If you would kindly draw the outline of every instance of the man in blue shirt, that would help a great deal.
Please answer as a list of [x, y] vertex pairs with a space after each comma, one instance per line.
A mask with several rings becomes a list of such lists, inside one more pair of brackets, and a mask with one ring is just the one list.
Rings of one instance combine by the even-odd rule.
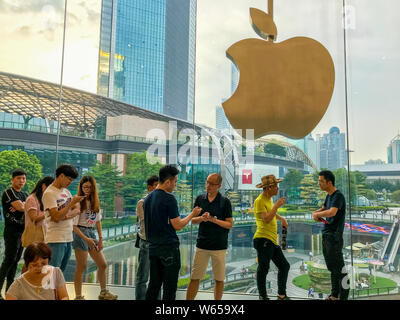
[[143, 205], [144, 209], [145, 229], [147, 240], [149, 244], [150, 274], [150, 279], [146, 295], [146, 300], [156, 300], [162, 285], [163, 287], [163, 300], [175, 300], [179, 273], [181, 265], [180, 258], [179, 239], [176, 233], [188, 224], [192, 218], [198, 216], [202, 209], [196, 206], [191, 213], [183, 219], [180, 218], [176, 199], [172, 193], [176, 186], [179, 170], [172, 165], [166, 165], [159, 170], [159, 183], [156, 189], [145, 198]]
[[[313, 219], [317, 222], [323, 222], [325, 225], [322, 231], [322, 239], [323, 253], [328, 270], [331, 272], [331, 286], [332, 284], [331, 294], [326, 300], [347, 300], [349, 292], [349, 283], [347, 274], [344, 268], [344, 261], [342, 253], [343, 243], [343, 234], [345, 218], [345, 213], [346, 205], [344, 196], [335, 186], [335, 175], [329, 170], [320, 171], [318, 180], [320, 188], [328, 193], [322, 208], [312, 213]], [[347, 280], [345, 284], [341, 283], [345, 276]]]

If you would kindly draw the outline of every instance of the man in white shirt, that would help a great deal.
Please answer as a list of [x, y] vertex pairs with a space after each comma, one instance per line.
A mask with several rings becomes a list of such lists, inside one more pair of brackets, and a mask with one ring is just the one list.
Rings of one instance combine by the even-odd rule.
[[75, 167], [69, 164], [61, 164], [56, 171], [56, 179], [45, 191], [43, 195], [42, 200], [45, 212], [45, 217], [48, 228], [45, 237], [45, 241], [52, 250], [52, 256], [49, 264], [55, 267], [59, 267], [64, 272], [71, 254], [71, 244], [73, 240], [73, 218], [80, 213], [80, 208], [78, 204], [86, 197], [75, 195], [73, 198], [71, 194], [66, 188], [78, 177], [78, 173]]

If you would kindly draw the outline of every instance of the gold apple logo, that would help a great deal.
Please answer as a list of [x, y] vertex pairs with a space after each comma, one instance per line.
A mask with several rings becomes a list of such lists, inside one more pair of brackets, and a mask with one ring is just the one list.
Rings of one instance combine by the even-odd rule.
[[277, 35], [277, 29], [271, 16], [260, 10], [251, 7], [250, 12], [253, 28], [258, 35], [267, 41], [256, 39], [244, 39], [232, 45], [226, 52], [227, 56], [236, 66], [240, 73], [240, 77], [238, 87], [232, 96], [222, 104], [226, 115], [233, 127], [239, 129], [254, 129], [255, 139], [268, 134], [277, 133], [292, 138], [303, 138], [312, 131], [324, 115], [329, 105], [334, 88], [335, 76], [334, 63], [327, 49], [320, 43], [313, 39], [305, 37], [295, 37], [279, 43], [274, 42]]

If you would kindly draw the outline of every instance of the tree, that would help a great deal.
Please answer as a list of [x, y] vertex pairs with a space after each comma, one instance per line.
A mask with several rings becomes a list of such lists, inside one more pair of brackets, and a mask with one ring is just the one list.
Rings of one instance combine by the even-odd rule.
[[[333, 172], [335, 176], [335, 187], [341, 191], [345, 198], [347, 202], [349, 201], [348, 197], [349, 193], [349, 175], [347, 170], [343, 168], [341, 168]], [[357, 199], [358, 191], [356, 180], [356, 176], [354, 172], [350, 172], [350, 199], [352, 204], [355, 204]]]
[[367, 190], [364, 196], [369, 200], [377, 200], [377, 195], [375, 191], [373, 190]]
[[121, 182], [121, 176], [120, 176], [122, 172], [117, 169], [117, 167], [108, 163], [102, 164], [99, 160], [94, 167], [89, 168], [87, 174], [95, 177], [98, 189], [99, 196], [100, 202], [102, 209], [106, 212], [114, 212], [114, 198], [119, 195], [119, 191]]
[[382, 192], [383, 189], [393, 191], [397, 190], [399, 188], [396, 188], [393, 184], [386, 180], [380, 179], [376, 180], [372, 181], [374, 182], [368, 184], [370, 187], [371, 188], [377, 192]]
[[235, 207], [240, 206], [241, 202], [241, 197], [239, 193], [235, 191], [231, 190], [233, 191], [228, 191], [226, 195], [229, 200], [230, 200], [233, 211]]
[[176, 196], [178, 204], [179, 210], [179, 212], [188, 213], [190, 213], [192, 209], [192, 186], [188, 180], [178, 180], [177, 186], [176, 187], [174, 193]]
[[146, 194], [147, 180], [150, 176], [159, 174], [159, 171], [162, 166], [160, 157], [155, 159], [159, 162], [151, 165], [147, 160], [147, 156], [146, 151], [139, 153], [134, 153], [127, 155], [126, 166], [126, 174], [121, 178], [122, 186], [121, 190], [121, 194], [124, 200], [125, 206], [125, 210], [133, 212], [135, 211], [137, 202]]
[[269, 143], [264, 146], [264, 152], [268, 154], [271, 154], [283, 157], [286, 157], [286, 151], [285, 147], [275, 143]]
[[281, 189], [282, 189], [286, 190], [287, 198], [288, 196], [288, 201], [289, 201], [301, 198], [300, 197], [299, 187], [303, 178], [303, 173], [294, 169], [289, 169], [282, 182], [280, 185]]
[[30, 193], [38, 181], [42, 176], [42, 166], [40, 162], [36, 156], [32, 154], [28, 155], [25, 151], [19, 150], [14, 150], [10, 151], [6, 150], [1, 152], [0, 153], [0, 191], [2, 192], [10, 186], [12, 177], [11, 173], [14, 169], [19, 168], [23, 169], [27, 174], [27, 181], [23, 189], [23, 190]]
[[391, 195], [391, 200], [395, 202], [400, 203], [400, 190], [398, 190], [394, 191]]
[[324, 193], [320, 189], [318, 183], [315, 179], [315, 175], [311, 174], [306, 174], [301, 181], [300, 186], [300, 197], [305, 200], [304, 201], [305, 204], [314, 206], [318, 205], [318, 202], [322, 201], [324, 198]]

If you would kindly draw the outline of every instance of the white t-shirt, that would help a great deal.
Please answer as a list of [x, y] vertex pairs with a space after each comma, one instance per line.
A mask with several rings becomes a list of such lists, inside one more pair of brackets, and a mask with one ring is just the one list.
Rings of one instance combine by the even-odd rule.
[[86, 200], [87, 206], [86, 212], [82, 212], [77, 216], [73, 219], [73, 225], [78, 225], [86, 227], [94, 227], [96, 224], [96, 222], [101, 220], [101, 214], [99, 213], [94, 212], [91, 210], [90, 201]]
[[58, 243], [73, 242], [73, 219], [61, 220], [58, 222], [53, 221], [48, 210], [57, 207], [59, 212], [61, 210], [70, 203], [72, 199], [72, 195], [66, 188], [60, 189], [54, 187], [52, 183], [45, 191], [42, 197], [42, 200], [45, 212], [45, 218], [47, 225], [47, 231], [45, 235], [45, 243]]

